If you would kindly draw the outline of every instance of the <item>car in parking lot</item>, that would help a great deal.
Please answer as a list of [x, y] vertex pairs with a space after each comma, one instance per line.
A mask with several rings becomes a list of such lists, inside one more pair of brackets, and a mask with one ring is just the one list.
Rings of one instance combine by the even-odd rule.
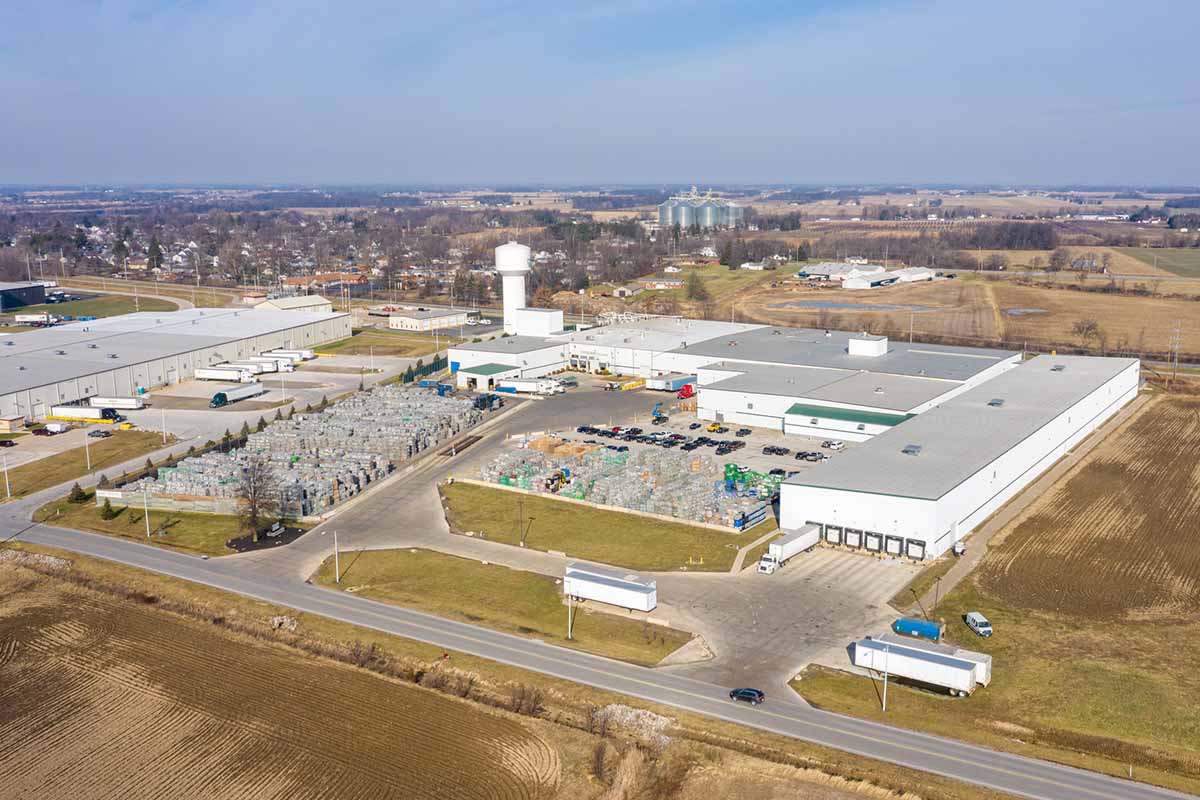
[[87, 435], [90, 438], [96, 438], [100, 439], [112, 437], [112, 432], [106, 430], [98, 429], [90, 431]]
[[701, 428], [703, 424], [697, 422], [689, 424], [688, 429], [691, 430], [697, 430]]
[[721, 424], [715, 422], [710, 424], [707, 428], [707, 432], [718, 433], [727, 433], [729, 429]]
[[740, 437], [745, 437], [751, 435], [752, 430], [748, 428], [740, 428], [735, 432], [735, 436]]
[[733, 450], [738, 450], [744, 448], [747, 444], [743, 441], [730, 441], [725, 444]]
[[0, 447], [8, 448], [10, 447], [14, 447], [18, 444], [14, 440], [8, 439], [0, 440]]
[[845, 443], [839, 440], [827, 440], [822, 443], [822, 447], [830, 450], [837, 451], [844, 449]]
[[756, 705], [762, 704], [765, 700], [765, 694], [760, 690], [748, 687], [734, 689], [729, 692], [729, 696], [732, 701], [739, 702], [747, 702]]
[[51, 436], [55, 435], [55, 432], [47, 428], [43, 427], [41, 428], [37, 428], [32, 431], [33, 435], [38, 436]]
[[762, 454], [767, 455], [777, 455], [782, 456], [790, 454], [790, 449], [786, 447], [771, 445], [762, 447]]
[[772, 468], [769, 472], [770, 475], [783, 476], [787, 476], [787, 471], [781, 468]]

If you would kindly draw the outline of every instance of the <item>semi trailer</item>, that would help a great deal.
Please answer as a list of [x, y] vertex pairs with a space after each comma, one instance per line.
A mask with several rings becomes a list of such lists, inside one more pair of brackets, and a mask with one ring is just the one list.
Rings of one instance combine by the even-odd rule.
[[121, 421], [125, 418], [112, 408], [102, 408], [87, 406], [75, 406], [64, 405], [60, 406], [52, 406], [46, 418], [52, 420], [56, 420], [80, 422], [97, 422], [109, 424]]
[[564, 596], [578, 600], [593, 600], [625, 608], [646, 612], [653, 610], [657, 604], [656, 581], [631, 573], [572, 563], [566, 569], [563, 581]]
[[207, 367], [195, 369], [194, 377], [198, 380], [206, 380], [247, 383], [254, 380], [254, 374], [244, 369], [231, 367]]
[[759, 573], [772, 574], [780, 568], [795, 555], [815, 547], [820, 541], [820, 527], [813, 524], [808, 524], [779, 538], [768, 545], [768, 550], [761, 556], [757, 569]]
[[123, 398], [113, 397], [91, 397], [88, 401], [90, 406], [98, 408], [110, 408], [124, 410], [138, 410], [145, 407], [145, 400], [141, 397], [127, 397]]
[[565, 388], [555, 381], [548, 379], [520, 379], [516, 380], [503, 380], [498, 382], [495, 388], [496, 391], [512, 393], [524, 393], [546, 395], [565, 392]]
[[260, 383], [255, 382], [219, 391], [214, 394], [209, 404], [210, 408], [220, 408], [235, 402], [264, 394], [268, 390]]
[[295, 369], [294, 363], [290, 357], [284, 356], [252, 356], [244, 360], [251, 362], [268, 363], [275, 365], [275, 370], [279, 372], [293, 372]]
[[647, 378], [645, 384], [647, 389], [660, 391], [679, 392], [686, 385], [693, 384], [697, 381], [695, 376], [678, 373], [672, 373], [655, 377]]
[[902, 678], [915, 683], [942, 689], [956, 696], [966, 696], [991, 680], [990, 657], [922, 641], [906, 640], [894, 635], [885, 634], [877, 638], [868, 637], [853, 644], [853, 664], [881, 675], [885, 674], [893, 678]]
[[315, 357], [315, 352], [310, 349], [290, 349], [282, 348], [269, 351], [265, 351], [262, 355], [269, 356], [280, 355], [292, 357], [294, 363], [310, 360]]

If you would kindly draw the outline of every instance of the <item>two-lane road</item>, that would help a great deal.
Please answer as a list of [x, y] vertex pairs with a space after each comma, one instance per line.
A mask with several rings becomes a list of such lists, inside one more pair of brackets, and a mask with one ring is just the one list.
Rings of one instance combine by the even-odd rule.
[[[727, 700], [728, 689], [665, 672], [636, 666], [312, 586], [294, 577], [265, 575], [253, 569], [253, 564], [232, 559], [204, 560], [129, 541], [44, 526], [32, 526], [19, 534], [19, 540], [73, 551], [200, 583], [269, 602], [568, 680], [893, 763], [1017, 795], [1044, 800], [1160, 800], [1187, 796], [1147, 785], [813, 709], [781, 698], [771, 698], [766, 705], [753, 709]], [[1, 524], [6, 539], [27, 526], [8, 516]]]

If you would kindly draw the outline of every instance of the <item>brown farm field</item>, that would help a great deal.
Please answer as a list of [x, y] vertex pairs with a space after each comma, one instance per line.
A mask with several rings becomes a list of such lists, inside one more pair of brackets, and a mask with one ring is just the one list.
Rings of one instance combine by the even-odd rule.
[[[1132, 768], [1136, 778], [1195, 793], [1200, 790], [1200, 707], [1194, 702], [1200, 683], [1194, 664], [1200, 656], [1200, 395], [1157, 395], [991, 540], [988, 552], [974, 574], [948, 594], [931, 613], [947, 622], [949, 639], [993, 656], [993, 683], [958, 701], [898, 683], [889, 695], [887, 722], [1122, 775]], [[879, 685], [865, 678], [814, 668], [795, 686], [806, 698], [822, 707], [879, 719]], [[963, 613], [982, 610], [997, 632], [989, 639], [976, 638], [962, 623]]]
[[[1121, 295], [1021, 283], [1011, 279], [979, 277], [969, 273], [956, 280], [908, 284], [867, 291], [812, 287], [790, 280], [775, 288], [761, 287], [739, 295], [736, 301], [737, 319], [783, 325], [876, 331], [904, 339], [911, 325], [917, 340], [944, 338], [957, 344], [1039, 348], [1091, 346], [1142, 352], [1167, 352], [1177, 321], [1181, 324], [1181, 353], [1200, 354], [1200, 302], [1180, 297]], [[1101, 335], [1085, 341], [1073, 332], [1074, 325], [1085, 320], [1096, 320]], [[1084, 282], [1102, 286], [1108, 279], [1091, 277]], [[1159, 289], [1168, 292], [1172, 288], [1164, 283]]]
[[518, 718], [335, 663], [292, 656], [276, 647], [233, 638], [154, 610], [42, 580], [37, 586], [9, 573], [0, 610], [0, 750], [0, 786], [8, 797], [299, 798], [536, 798], [556, 795], [562, 769], [559, 748]]

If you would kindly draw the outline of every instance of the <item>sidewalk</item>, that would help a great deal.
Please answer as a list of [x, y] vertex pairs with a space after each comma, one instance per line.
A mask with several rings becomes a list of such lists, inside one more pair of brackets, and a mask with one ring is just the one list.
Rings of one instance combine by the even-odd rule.
[[941, 579], [936, 586], [921, 597], [918, 605], [910, 606], [908, 612], [913, 613], [920, 607], [933, 609], [934, 600], [944, 598], [980, 563], [987, 552], [990, 539], [1027, 509], [1113, 432], [1137, 416], [1151, 398], [1143, 393], [1071, 450], [1051, 468], [995, 513], [967, 539], [967, 551]]

